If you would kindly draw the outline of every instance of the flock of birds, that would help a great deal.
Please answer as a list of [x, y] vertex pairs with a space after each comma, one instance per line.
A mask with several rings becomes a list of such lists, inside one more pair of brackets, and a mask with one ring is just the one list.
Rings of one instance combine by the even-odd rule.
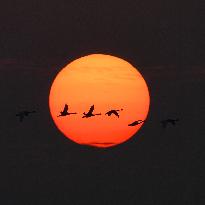
[[[16, 114], [17, 117], [19, 117], [19, 121], [21, 122], [23, 121], [25, 117], [29, 116], [31, 114], [36, 113], [36, 111], [30, 111], [24, 110], [26, 111], [22, 111]], [[101, 113], [93, 113], [94, 111], [94, 105], [92, 105], [87, 113], [84, 112], [82, 118], [87, 118], [92, 117], [97, 115], [101, 115]], [[170, 124], [175, 125], [177, 121], [179, 121], [178, 117], [177, 119], [168, 119], [160, 121], [161, 124], [163, 128], [166, 128], [168, 124]], [[60, 113], [57, 117], [63, 117], [68, 115], [77, 114], [76, 112], [68, 112], [68, 106], [66, 103], [62, 112], [61, 110]], [[104, 114], [109, 116], [114, 115], [119, 118], [120, 117], [119, 112], [122, 111], [123, 111], [123, 109], [117, 110], [113, 109], [109, 111]], [[146, 121], [143, 120], [137, 120], [129, 124], [127, 125], [129, 126], [135, 126], [140, 124]]]
[[[84, 112], [83, 115], [82, 119], [83, 118], [87, 118], [97, 115], [101, 115], [101, 113], [94, 114], [93, 112], [94, 110], [94, 105], [92, 105], [87, 113]], [[65, 116], [72, 114], [77, 114], [76, 112], [74, 113], [69, 113], [68, 110], [68, 106], [69, 105], [65, 104], [63, 111], [60, 111], [60, 115], [56, 116], [58, 117]], [[122, 109], [120, 110], [111, 110], [104, 114], [109, 116], [113, 115], [112, 114], [118, 117], [119, 119], [119, 113], [117, 112], [124, 110]]]

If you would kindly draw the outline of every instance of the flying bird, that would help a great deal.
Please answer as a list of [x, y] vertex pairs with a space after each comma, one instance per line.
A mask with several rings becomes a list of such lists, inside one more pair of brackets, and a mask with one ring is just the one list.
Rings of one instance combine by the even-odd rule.
[[161, 123], [163, 128], [166, 128], [168, 124], [171, 124], [175, 126], [177, 121], [179, 121], [178, 117], [177, 119], [169, 119], [160, 121], [160, 123]]
[[140, 124], [146, 121], [141, 120], [138, 120], [133, 122], [127, 125], [130, 126], [135, 126]]
[[72, 114], [78, 114], [76, 112], [72, 113], [69, 113], [68, 110], [68, 106], [69, 105], [65, 104], [63, 111], [60, 111], [60, 115], [56, 116], [58, 117], [65, 116]]
[[36, 111], [30, 111], [24, 110], [26, 111], [22, 111], [16, 114], [17, 117], [19, 117], [19, 121], [22, 122], [25, 117], [32, 113], [36, 113]]
[[101, 115], [101, 113], [95, 114], [93, 114], [94, 109], [94, 105], [92, 105], [87, 113], [84, 112], [83, 114], [85, 115], [81, 118], [87, 118], [97, 115]]
[[124, 110], [122, 109], [120, 110], [111, 110], [104, 114], [109, 116], [113, 115], [112, 114], [117, 116], [119, 119], [119, 113], [117, 112]]

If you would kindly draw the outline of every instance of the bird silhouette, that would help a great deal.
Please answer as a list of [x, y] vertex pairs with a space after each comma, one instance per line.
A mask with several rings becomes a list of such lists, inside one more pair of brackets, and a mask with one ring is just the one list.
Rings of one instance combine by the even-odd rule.
[[65, 116], [73, 114], [78, 114], [76, 112], [70, 113], [68, 111], [68, 106], [69, 105], [65, 104], [63, 111], [60, 111], [60, 115], [56, 116], [59, 117]]
[[25, 117], [32, 113], [36, 113], [36, 111], [29, 111], [26, 110], [22, 111], [16, 114], [17, 117], [19, 117], [19, 121], [22, 122]]
[[140, 124], [146, 121], [141, 120], [138, 120], [133, 122], [127, 125], [130, 126], [135, 126]]
[[94, 105], [92, 105], [87, 113], [84, 112], [83, 114], [85, 115], [81, 118], [87, 118], [97, 115], [101, 115], [101, 113], [93, 114], [94, 109]]
[[112, 114], [117, 116], [119, 119], [119, 113], [118, 112], [123, 110], [124, 109], [118, 110], [113, 110], [115, 109], [111, 110], [105, 113], [105, 115], [111, 116]]
[[166, 128], [168, 124], [171, 124], [175, 126], [177, 121], [179, 121], [179, 119], [177, 118], [175, 119], [168, 119], [160, 121], [160, 123], [161, 123], [163, 128]]

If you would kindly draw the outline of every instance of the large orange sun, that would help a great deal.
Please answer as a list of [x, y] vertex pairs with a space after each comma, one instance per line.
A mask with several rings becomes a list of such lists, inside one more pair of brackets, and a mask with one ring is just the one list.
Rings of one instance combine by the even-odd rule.
[[137, 69], [124, 60], [110, 55], [96, 54], [92, 54], [75, 60], [62, 69], [58, 74], [52, 84], [49, 97], [49, 104], [51, 115], [58, 129], [68, 138], [77, 143], [85, 145], [100, 147], [110, 147], [124, 142], [134, 135], [139, 130], [147, 116], [149, 109], [150, 98], [148, 88], [144, 79]]

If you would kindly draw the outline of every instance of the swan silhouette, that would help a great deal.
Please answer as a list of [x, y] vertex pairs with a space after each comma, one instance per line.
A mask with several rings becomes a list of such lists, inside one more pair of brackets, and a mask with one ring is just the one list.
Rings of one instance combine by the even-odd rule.
[[56, 116], [59, 117], [65, 116], [73, 114], [78, 114], [76, 112], [70, 113], [68, 111], [68, 106], [69, 105], [65, 104], [63, 111], [60, 111], [60, 115]]
[[93, 114], [94, 109], [94, 105], [92, 105], [87, 113], [84, 112], [83, 115], [85, 115], [81, 118], [87, 118], [97, 115], [101, 115], [101, 113]]
[[166, 128], [168, 124], [171, 124], [175, 126], [177, 121], [179, 121], [179, 119], [177, 118], [175, 119], [169, 119], [160, 121], [160, 123], [161, 123], [163, 128]]
[[115, 109], [111, 110], [105, 113], [105, 115], [111, 116], [112, 114], [118, 117], [119, 119], [119, 113], [118, 112], [123, 110], [124, 109], [118, 110], [113, 110]]
[[138, 120], [133, 122], [127, 125], [130, 126], [135, 126], [140, 124], [146, 121], [141, 120]]
[[36, 111], [30, 111], [24, 110], [26, 111], [22, 111], [16, 114], [17, 117], [19, 117], [19, 121], [22, 122], [25, 117], [32, 113], [36, 113]]

